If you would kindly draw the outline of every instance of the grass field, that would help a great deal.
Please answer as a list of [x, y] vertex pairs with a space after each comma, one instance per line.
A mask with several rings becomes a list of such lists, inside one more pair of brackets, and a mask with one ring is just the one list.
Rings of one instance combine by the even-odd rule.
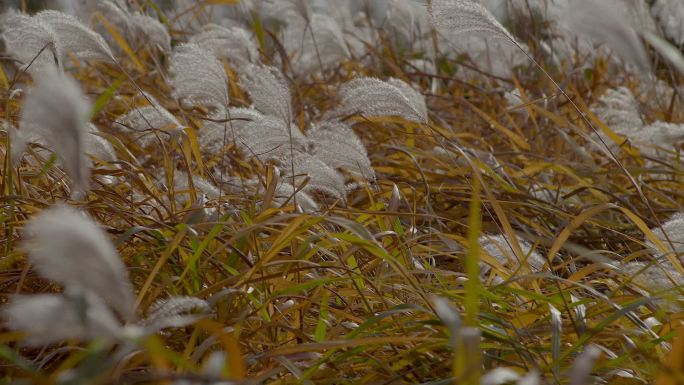
[[[82, 27], [46, 14], [44, 24], [30, 24], [39, 17], [5, 13], [0, 26], [5, 45], [0, 66], [0, 230], [0, 286], [3, 320], [0, 336], [0, 378], [7, 383], [68, 384], [528, 384], [676, 384], [684, 382], [684, 341], [681, 302], [684, 269], [676, 251], [684, 240], [682, 143], [684, 139], [681, 74], [652, 39], [618, 56], [609, 44], [587, 49], [533, 9], [505, 2], [511, 11], [502, 23], [520, 46], [503, 39], [479, 40], [453, 29], [432, 28], [427, 8], [407, 1], [390, 2], [384, 23], [361, 7], [356, 15], [330, 5], [327, 13], [307, 2], [282, 1], [277, 11], [224, 1], [177, 2], [187, 8], [161, 8], [152, 1], [84, 8]], [[216, 32], [215, 40], [196, 38], [222, 6], [240, 32]], [[675, 41], [653, 18], [658, 32], [675, 47]], [[364, 76], [388, 82], [353, 85]], [[641, 45], [648, 69], [637, 61]], [[105, 48], [85, 30], [101, 35]], [[70, 97], [80, 91], [90, 102]]]

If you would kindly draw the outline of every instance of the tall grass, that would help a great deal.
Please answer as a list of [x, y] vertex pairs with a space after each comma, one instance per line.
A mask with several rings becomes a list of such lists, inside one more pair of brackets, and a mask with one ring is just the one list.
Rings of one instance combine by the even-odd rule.
[[[215, 27], [206, 28], [212, 7], [241, 7], [232, 1], [189, 2], [186, 11], [164, 10], [152, 1], [133, 1], [135, 11], [146, 13], [169, 31], [174, 51], [149, 42], [138, 29], [127, 29], [100, 8], [91, 25], [106, 38], [115, 60], [93, 60], [65, 51], [58, 63], [91, 100], [91, 123], [116, 156], [111, 160], [89, 150], [92, 169], [87, 191], [77, 195], [58, 148], [33, 137], [18, 159], [11, 155], [28, 92], [33, 86], [32, 72], [4, 55], [0, 71], [0, 113], [5, 129], [0, 132], [0, 243], [0, 297], [4, 304], [49, 293], [88, 309], [89, 295], [75, 294], [61, 278], [55, 282], [36, 263], [31, 221], [53, 205], [66, 203], [96, 221], [123, 261], [135, 293], [135, 318], [112, 314], [117, 334], [77, 334], [50, 344], [31, 343], [30, 327], [3, 321], [0, 333], [0, 373], [4, 381], [22, 383], [147, 383], [418, 384], [537, 383], [640, 383], [677, 384], [684, 374], [681, 324], [682, 266], [676, 253], [683, 229], [667, 220], [682, 210], [684, 181], [681, 155], [683, 111], [678, 86], [683, 76], [661, 54], [645, 44], [653, 68], [648, 76], [616, 61], [609, 50], [588, 57], [581, 50], [561, 59], [549, 53], [544, 36], [551, 29], [536, 11], [520, 7], [497, 33], [511, 32], [537, 63], [490, 73], [495, 67], [458, 54], [433, 30], [400, 35], [390, 19], [385, 26], [365, 14], [355, 21], [365, 36], [344, 35], [345, 49], [320, 20], [289, 27], [260, 9], [240, 14], [246, 37], [223, 58], [205, 44], [212, 34], [232, 40]], [[605, 92], [623, 86], [634, 95], [643, 128], [656, 121], [674, 124], [664, 142], [618, 130], [599, 110]], [[285, 41], [287, 28], [304, 31], [301, 45], [314, 51], [293, 53], [296, 41]], [[501, 235], [500, 256], [483, 247], [483, 238]], [[54, 241], [54, 257], [74, 264], [73, 256]], [[149, 323], [166, 311], [174, 316], [154, 327]], [[533, 252], [545, 261], [543, 268], [531, 262]], [[671, 90], [658, 91], [656, 79]], [[348, 147], [356, 153], [341, 160]], [[427, 116], [419, 105], [424, 96]]]

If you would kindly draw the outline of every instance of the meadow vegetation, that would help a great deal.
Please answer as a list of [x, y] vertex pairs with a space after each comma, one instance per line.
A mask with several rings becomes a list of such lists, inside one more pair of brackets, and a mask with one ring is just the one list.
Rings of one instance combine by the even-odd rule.
[[0, 379], [17, 384], [553, 384], [678, 384], [684, 382], [684, 329], [682, 311], [684, 268], [679, 258], [684, 240], [683, 89], [684, 3], [677, 0], [430, 0], [196, 0], [75, 0], [60, 10], [27, 9], [23, 1], [0, 16]]

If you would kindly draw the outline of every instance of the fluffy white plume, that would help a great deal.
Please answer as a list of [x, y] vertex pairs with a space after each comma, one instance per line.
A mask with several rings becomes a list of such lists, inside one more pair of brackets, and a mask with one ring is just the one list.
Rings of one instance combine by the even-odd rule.
[[130, 16], [128, 6], [124, 3], [107, 0], [101, 0], [92, 11], [97, 10], [111, 23], [123, 30], [130, 33], [132, 29], [130, 21]]
[[319, 69], [323, 69], [350, 57], [350, 53], [345, 41], [342, 29], [338, 22], [328, 15], [316, 12], [312, 14], [310, 21], [295, 18], [289, 22], [283, 33], [283, 43], [286, 50], [291, 57], [292, 70], [302, 75]]
[[399, 43], [405, 45], [409, 45], [416, 41], [421, 41], [428, 37], [432, 29], [430, 23], [430, 16], [425, 5], [413, 0], [391, 0], [387, 2], [387, 14], [383, 24], [385, 29], [388, 30], [392, 37], [396, 37]]
[[651, 156], [658, 156], [658, 148], [662, 148], [670, 151], [677, 150], [684, 140], [684, 124], [679, 124], [657, 121], [649, 125], [645, 126], [639, 131], [630, 136], [631, 140], [640, 145], [639, 148], [644, 155]]
[[521, 385], [519, 381], [520, 381], [522, 376], [516, 371], [510, 368], [506, 367], [498, 367], [491, 370], [483, 375], [480, 382], [480, 385], [497, 385], [512, 384]]
[[216, 120], [227, 119], [231, 121], [223, 122], [205, 121], [204, 127], [199, 136], [199, 145], [202, 151], [208, 154], [217, 155], [222, 154], [224, 143], [224, 135], [227, 144], [235, 141], [246, 125], [263, 117], [263, 115], [254, 109], [242, 108], [230, 108], [225, 112], [215, 116]]
[[168, 298], [156, 301], [148, 310], [149, 316], [145, 319], [144, 324], [151, 328], [157, 330], [169, 327], [183, 327], [192, 323], [198, 319], [198, 313], [205, 313], [209, 312], [210, 308], [209, 304], [205, 301], [195, 297], [183, 296], [173, 296]]
[[196, 31], [209, 21], [213, 13], [217, 12], [216, 8], [210, 6], [210, 4], [205, 3], [201, 3], [196, 0], [171, 0], [171, 9], [167, 13], [167, 17], [172, 21], [174, 26], [181, 30], [188, 31]]
[[[295, 155], [292, 161], [294, 169], [295, 183], [296, 188], [300, 188], [306, 177], [308, 177], [309, 181], [302, 191], [309, 193], [323, 193], [337, 199], [344, 200], [346, 195], [346, 190], [343, 177], [317, 157], [304, 153], [300, 153]], [[291, 171], [289, 166], [283, 168], [285, 172], [284, 180], [291, 180]]]
[[[611, 89], [599, 98], [598, 103], [592, 107], [593, 112], [616, 133], [629, 139], [632, 145], [638, 146], [641, 152], [647, 156], [657, 156], [659, 148], [671, 150], [684, 140], [684, 125], [659, 121], [645, 125], [639, 113], [640, 107], [632, 92], [627, 87], [620, 87], [616, 89]], [[605, 142], [609, 142], [608, 138], [604, 138]]]
[[514, 37], [501, 25], [486, 7], [476, 1], [468, 0], [433, 0], [431, 12], [433, 23], [438, 30], [446, 36], [453, 37], [464, 34], [478, 33], [486, 37], [503, 38], [511, 41], [515, 41]]
[[667, 291], [673, 291], [684, 285], [684, 278], [667, 260], [659, 263], [630, 262], [618, 265], [624, 275], [631, 278], [632, 282], [646, 290], [650, 293], [656, 293], [660, 294]]
[[404, 96], [408, 99], [410, 103], [424, 120], [427, 120], [428, 111], [425, 99], [423, 95], [410, 85], [402, 80], [395, 78], [390, 78], [386, 81], [392, 85], [399, 89]]
[[607, 90], [598, 100], [596, 104], [592, 106], [592, 111], [607, 125], [616, 133], [620, 135], [630, 135], [640, 130], [644, 124], [639, 113], [640, 107], [631, 90], [625, 87], [617, 87], [619, 88]]
[[[659, 239], [669, 248], [673, 251], [679, 253], [684, 252], [684, 212], [674, 213], [665, 223], [662, 223], [662, 230], [660, 227], [656, 227], [651, 230], [656, 236]], [[645, 242], [647, 246], [656, 249], [654, 244], [646, 238]], [[671, 245], [668, 243], [667, 238], [673, 244]], [[668, 237], [664, 237], [666, 233]], [[671, 249], [673, 245], [675, 249]]]
[[229, 101], [228, 82], [226, 73], [221, 62], [207, 50], [195, 44], [190, 43], [181, 45], [175, 48], [170, 59], [170, 70], [171, 77], [170, 84], [173, 89], [172, 96], [182, 102], [184, 106], [189, 107], [200, 105], [206, 106], [221, 110], [226, 108]]
[[[521, 267], [521, 262], [516, 256], [510, 243], [511, 241], [505, 234], [489, 235], [486, 234], [481, 236], [478, 241], [483, 251], [494, 258], [503, 266], [509, 268], [512, 272]], [[528, 268], [533, 272], [541, 272], [547, 260], [536, 251], [532, 249], [531, 245], [527, 242], [517, 237], [517, 241], [526, 259]], [[487, 274], [491, 269], [490, 265], [480, 262], [480, 270], [482, 275]]]
[[662, 28], [666, 36], [679, 46], [684, 45], [684, 2], [677, 0], [656, 0], [654, 4], [651, 7], [651, 11], [654, 16]]
[[[508, 78], [512, 76], [514, 67], [525, 66], [530, 63], [529, 59], [522, 50], [517, 47], [499, 39], [493, 40], [474, 35], [475, 36], [463, 36], [451, 44], [456, 51], [463, 54], [467, 54], [470, 59], [479, 71], [472, 70], [463, 66], [457, 74], [467, 80], [472, 77], [480, 77], [483, 75], [481, 71], [491, 75]], [[519, 44], [525, 51], [528, 47], [523, 43]]]
[[365, 147], [357, 135], [350, 127], [343, 123], [338, 121], [329, 121], [313, 127], [306, 133], [307, 137], [310, 141], [309, 145], [311, 153], [316, 156], [332, 168], [345, 170], [369, 180], [375, 179], [375, 174], [367, 154]]
[[77, 82], [53, 71], [48, 71], [41, 76], [26, 98], [21, 113], [20, 134], [26, 138], [35, 137], [40, 137], [55, 151], [59, 154], [63, 166], [74, 182], [75, 191], [85, 189], [88, 185], [90, 166], [84, 147], [85, 135], [89, 128], [90, 105], [81, 90]]
[[26, 245], [31, 263], [40, 275], [57, 282], [68, 288], [73, 288], [85, 293], [92, 293], [104, 299], [123, 316], [129, 319], [134, 315], [134, 296], [126, 269], [112, 243], [98, 224], [84, 214], [66, 206], [56, 206], [45, 210], [31, 220], [26, 226], [26, 232], [30, 240]]
[[28, 15], [22, 13], [10, 11], [2, 17], [2, 23], [0, 23], [0, 31], [2, 31], [2, 39], [5, 44], [5, 51], [14, 58], [21, 64], [20, 69], [27, 70], [32, 73], [39, 73], [51, 68], [61, 62], [61, 58], [55, 43], [57, 38], [52, 29], [38, 22]]
[[218, 58], [227, 59], [238, 68], [243, 68], [249, 64], [258, 62], [259, 56], [255, 39], [246, 29], [238, 26], [227, 27], [211, 24], [205, 27], [200, 33], [195, 35], [190, 38], [190, 42], [201, 46], [210, 51]]
[[105, 40], [97, 33], [86, 26], [73, 16], [58, 11], [50, 10], [38, 12], [34, 17], [40, 24], [46, 25], [53, 30], [58, 39], [56, 43], [59, 47], [59, 51], [63, 54], [71, 52], [81, 59], [90, 60], [108, 60], [115, 61], [115, 58]]
[[122, 116], [116, 119], [115, 126], [127, 131], [131, 131], [143, 134], [136, 138], [140, 146], [145, 147], [155, 142], [156, 138], [154, 131], [158, 130], [169, 133], [181, 130], [183, 126], [170, 112], [163, 107], [155, 100], [148, 96], [153, 103], [152, 105], [134, 108]]
[[135, 12], [130, 15], [130, 23], [135, 32], [135, 35], [151, 45], [165, 52], [171, 51], [171, 38], [165, 25], [155, 18], [148, 15], [137, 12]]
[[623, 2], [612, 0], [575, 0], [568, 8], [565, 18], [565, 22], [571, 30], [584, 34], [599, 42], [605, 43], [621, 57], [642, 69], [650, 69], [650, 63], [645, 49], [640, 39], [633, 23], [634, 18], [630, 16]]
[[260, 161], [265, 162], [269, 160], [273, 160], [281, 164], [287, 164], [291, 158], [290, 154], [292, 149], [296, 152], [304, 151], [305, 147], [306, 139], [299, 129], [295, 126], [288, 126], [282, 119], [275, 117], [267, 116], [264, 116], [254, 121], [247, 123], [241, 130], [236, 133], [236, 144], [241, 150], [245, 156], [250, 157], [256, 156]]
[[379, 79], [367, 77], [360, 77], [346, 83], [339, 89], [338, 97], [341, 105], [330, 113], [332, 117], [344, 117], [355, 114], [360, 114], [366, 116], [400, 116], [408, 120], [423, 122], [427, 122], [427, 110], [423, 97], [408, 85], [397, 87], [399, 80], [395, 80], [386, 82]]
[[[297, 191], [290, 183], [281, 180], [277, 185], [273, 196], [272, 205], [275, 207], [279, 207], [293, 204], [293, 197], [296, 191], [296, 202], [303, 212], [312, 213], [319, 211], [319, 206], [312, 197], [303, 191]], [[250, 196], [256, 195], [259, 189], [263, 194], [264, 188], [260, 181], [256, 178], [244, 180], [234, 177], [230, 177], [222, 184], [234, 193]]]
[[19, 133], [15, 126], [10, 122], [0, 118], [0, 129], [5, 130], [9, 138], [11, 163], [17, 163], [20, 157], [26, 149], [27, 143], [27, 138]]
[[262, 3], [262, 10], [267, 17], [282, 20], [289, 20], [293, 18], [300, 18], [307, 22], [311, 20], [312, 9], [310, 0], [264, 0]]
[[125, 2], [118, 4], [108, 0], [97, 3], [97, 10], [111, 23], [115, 25], [131, 39], [139, 39], [144, 42], [165, 52], [171, 51], [171, 38], [167, 29], [159, 20], [146, 14], [138, 12], [131, 12]]
[[207, 302], [196, 297], [184, 296], [173, 296], [168, 298], [156, 301], [155, 303], [151, 305], [148, 311], [148, 317], [146, 318], [146, 322], [152, 322], [164, 318], [176, 316], [196, 310], [202, 311], [204, 312], [209, 311], [210, 308]]
[[240, 84], [248, 93], [252, 101], [254, 108], [265, 115], [279, 118], [286, 122], [290, 122], [292, 119], [291, 97], [289, 88], [285, 80], [279, 70], [274, 67], [258, 65], [249, 65], [243, 74]]
[[[189, 176], [185, 171], [175, 170], [173, 178], [175, 199], [178, 204], [183, 205], [190, 199], [190, 185]], [[192, 183], [198, 193], [198, 196], [202, 194], [209, 199], [218, 199], [220, 195], [220, 190], [210, 181], [198, 176], [192, 176]]]
[[14, 330], [21, 330], [27, 333], [26, 339], [22, 341], [31, 346], [42, 346], [70, 339], [85, 341], [106, 337], [115, 338], [121, 334], [121, 328], [119, 323], [106, 305], [95, 296], [89, 295], [76, 296], [72, 295], [67, 296], [52, 294], [38, 294], [36, 295], [16, 295], [11, 297], [11, 302], [2, 308], [2, 314], [8, 328]]
[[319, 211], [319, 206], [305, 191], [298, 191], [289, 183], [285, 182], [281, 182], [276, 188], [273, 200], [273, 203], [278, 206], [282, 206], [294, 203], [294, 197], [296, 192], [296, 204], [306, 213], [313, 213]]
[[95, 126], [89, 123], [89, 132], [84, 137], [84, 142], [85, 152], [90, 155], [101, 161], [112, 162], [117, 160], [116, 153], [113, 147], [106, 139], [99, 135], [99, 132]]

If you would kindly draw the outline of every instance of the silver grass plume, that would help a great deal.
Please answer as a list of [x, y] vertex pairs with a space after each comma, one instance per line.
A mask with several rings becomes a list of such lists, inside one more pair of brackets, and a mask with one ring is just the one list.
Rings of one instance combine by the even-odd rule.
[[390, 78], [386, 81], [392, 85], [399, 89], [404, 96], [409, 100], [411, 105], [417, 110], [420, 116], [424, 118], [425, 121], [427, 121], [428, 111], [425, 99], [423, 95], [410, 85], [402, 80], [395, 78]]
[[109, 162], [113, 162], [117, 160], [116, 152], [110, 142], [101, 136], [99, 131], [93, 124], [88, 124], [89, 130], [84, 137], [84, 145], [85, 151], [88, 155], [92, 156], [101, 161]]
[[[520, 43], [516, 46], [502, 39], [489, 39], [474, 35], [467, 35], [459, 38], [450, 44], [459, 53], [466, 54], [479, 71], [464, 67], [460, 68], [456, 75], [465, 80], [491, 75], [507, 78], [512, 77], [516, 67], [525, 67], [531, 62], [524, 52], [530, 51], [525, 43]], [[487, 74], [485, 76], [482, 71]]]
[[496, 19], [486, 7], [476, 1], [470, 0], [432, 0], [430, 12], [432, 17], [433, 25], [444, 35], [452, 38], [459, 35], [477, 33], [485, 37], [500, 38], [515, 42], [514, 38]]
[[7, 133], [10, 143], [10, 158], [12, 163], [15, 164], [19, 162], [21, 157], [26, 149], [29, 139], [26, 134], [22, 135], [16, 128], [12, 123], [4, 120], [0, 120], [0, 125]]
[[291, 184], [287, 182], [281, 182], [276, 188], [273, 200], [273, 203], [278, 206], [282, 206], [294, 203], [295, 192], [296, 194], [296, 204], [300, 207], [302, 212], [307, 213], [314, 213], [320, 210], [318, 205], [310, 195], [303, 191], [299, 191]]
[[204, 313], [210, 312], [210, 305], [205, 301], [196, 297], [184, 296], [173, 296], [168, 298], [156, 301], [148, 311], [148, 316], [142, 323], [153, 330], [158, 330], [170, 327], [183, 327], [193, 323]]
[[124, 32], [130, 39], [139, 39], [148, 44], [159, 49], [164, 52], [171, 52], [171, 38], [167, 29], [159, 20], [146, 14], [139, 12], [131, 12], [126, 4], [117, 4], [109, 0], [98, 3], [97, 8], [105, 17], [109, 22], [114, 24]]
[[[46, 25], [53, 30], [58, 39], [57, 44], [62, 55], [71, 52], [81, 59], [88, 60], [108, 60], [114, 62], [116, 61], [112, 52], [102, 36], [86, 26], [73, 16], [58, 11], [50, 10], [38, 12], [33, 18], [37, 20], [40, 24]], [[64, 56], [60, 59], [64, 60]]]
[[[173, 180], [174, 186], [174, 193], [176, 200], [179, 204], [184, 205], [188, 200], [190, 193], [190, 189], [189, 174], [183, 171], [178, 170], [174, 170]], [[213, 183], [206, 179], [196, 176], [192, 176], [192, 183], [197, 191], [201, 192], [207, 199], [218, 199], [220, 195], [220, 191]]]
[[155, 142], [156, 137], [153, 131], [161, 131], [167, 133], [173, 133], [182, 130], [183, 125], [177, 120], [175, 116], [162, 106], [149, 94], [145, 97], [153, 103], [151, 105], [134, 108], [116, 119], [114, 126], [118, 128], [136, 133], [143, 133], [135, 139], [141, 147], [146, 147]]
[[625, 9], [625, 5], [615, 1], [601, 0], [574, 0], [564, 16], [565, 22], [572, 31], [577, 31], [607, 45], [623, 59], [632, 63], [642, 70], [650, 69], [649, 58], [632, 21], [625, 21], [630, 19]]
[[84, 137], [89, 128], [88, 122], [90, 117], [90, 105], [76, 81], [54, 71], [48, 71], [39, 77], [36, 84], [30, 91], [24, 102], [21, 113], [20, 126], [20, 135], [27, 137], [37, 136], [43, 139], [52, 149], [58, 153], [66, 172], [70, 175], [74, 183], [75, 190], [79, 191], [87, 188], [90, 174], [88, 159], [85, 152], [85, 141]]
[[[215, 156], [222, 154], [223, 146], [236, 140], [237, 134], [241, 132], [247, 124], [263, 118], [263, 115], [254, 109], [246, 108], [230, 108], [226, 112], [222, 112], [213, 117], [221, 119], [232, 119], [227, 122], [218, 122], [206, 120], [202, 129], [199, 134], [199, 145], [202, 151]], [[224, 135], [226, 140], [224, 144]]]
[[[323, 193], [329, 196], [337, 199], [344, 200], [346, 196], [346, 190], [343, 177], [336, 171], [327, 165], [320, 159], [314, 156], [304, 153], [297, 153], [291, 161], [294, 169], [294, 185], [299, 189], [302, 185], [305, 178], [309, 178], [308, 184], [301, 190], [308, 193]], [[289, 180], [293, 177], [289, 166], [284, 168], [284, 175], [283, 179]], [[290, 164], [289, 162], [284, 164]]]
[[595, 105], [592, 105], [592, 110], [597, 116], [616, 133], [620, 135], [630, 135], [640, 130], [645, 125], [639, 112], [640, 108], [639, 104], [630, 89], [622, 86], [617, 88], [608, 90], [600, 97]]
[[[383, 22], [383, 28], [389, 32], [399, 43], [408, 48], [423, 50], [423, 45], [429, 36], [432, 30], [430, 23], [430, 16], [425, 5], [417, 1], [395, 0], [389, 0], [387, 3], [387, 9], [386, 16]], [[433, 55], [430, 51], [428, 56]], [[428, 51], [432, 48], [428, 47]]]
[[55, 43], [57, 38], [52, 29], [38, 22], [30, 16], [20, 12], [8, 11], [2, 18], [0, 25], [1, 36], [5, 46], [5, 52], [21, 63], [20, 70], [27, 70], [31, 73], [39, 73], [56, 66], [61, 63], [61, 55], [57, 52], [58, 48]]
[[[511, 241], [507, 235], [503, 234], [494, 235], [484, 234], [479, 238], [478, 242], [483, 251], [494, 258], [503, 266], [508, 268], [513, 271], [517, 270], [521, 265], [518, 257], [516, 256], [510, 243]], [[527, 261], [529, 268], [533, 273], [543, 271], [546, 262], [546, 259], [536, 251], [532, 249], [531, 245], [518, 237], [515, 237]], [[491, 270], [490, 266], [480, 261], [480, 269], [481, 275], [485, 275]], [[503, 281], [498, 276], [495, 282], [499, 283]]]
[[343, 31], [337, 20], [323, 13], [314, 12], [309, 21], [299, 18], [295, 18], [289, 21], [283, 33], [283, 44], [285, 49], [292, 58], [292, 69], [295, 73], [302, 74], [310, 73], [321, 67], [328, 67], [347, 59], [351, 56], [343, 35]]
[[[302, 212], [309, 213], [314, 213], [319, 211], [319, 206], [312, 197], [305, 192], [294, 187], [289, 182], [280, 180], [276, 186], [271, 206], [278, 207], [289, 205], [294, 203], [294, 196], [296, 192], [296, 202]], [[264, 191], [264, 187], [261, 185], [261, 181], [257, 178], [253, 178], [245, 180], [235, 177], [230, 177], [223, 182], [223, 186], [227, 187], [227, 190], [231, 191], [237, 194], [248, 195], [253, 196], [257, 194], [257, 190]]]
[[331, 118], [344, 117], [355, 114], [360, 114], [366, 116], [400, 116], [407, 120], [419, 122], [427, 122], [427, 117], [424, 99], [416, 92], [408, 92], [409, 86], [396, 87], [397, 81], [389, 82], [383, 81], [379, 79], [367, 77], [362, 77], [351, 80], [340, 87], [338, 95], [340, 106], [330, 112]]
[[[616, 265], [625, 277], [629, 277], [633, 283], [647, 291], [647, 294], [662, 294], [663, 292], [678, 293], [684, 283], [684, 277], [667, 260], [659, 263], [652, 262], [648, 263], [644, 262], [629, 262]], [[665, 307], [672, 310], [678, 309], [681, 307], [669, 302], [660, 302]]]
[[[662, 226], [651, 229], [658, 239], [662, 241], [667, 247], [678, 254], [684, 252], [684, 212], [678, 212], [671, 216], [666, 222], [662, 223]], [[652, 242], [646, 238], [644, 241], [647, 247], [649, 247], [655, 250], [656, 248]], [[667, 242], [668, 238], [672, 245]], [[672, 249], [673, 245], [675, 249]]]
[[209, 24], [199, 33], [190, 38], [190, 42], [201, 46], [210, 51], [218, 58], [230, 60], [233, 65], [237, 68], [243, 68], [251, 63], [255, 63], [259, 61], [259, 55], [256, 41], [250, 32], [244, 28], [238, 26], [226, 27], [213, 24]]
[[205, 12], [207, 7], [209, 4], [204, 5], [196, 0], [172, 0], [170, 12], [167, 12], [167, 17], [174, 22], [174, 26], [181, 30], [188, 31], [194, 31], [200, 29], [202, 24], [206, 23], [207, 17], [209, 12]]
[[291, 132], [288, 131], [288, 125], [283, 122], [280, 118], [268, 116], [263, 116], [259, 119], [248, 123], [240, 130], [236, 134], [236, 144], [243, 154], [248, 157], [256, 157], [263, 163], [272, 160], [282, 165], [288, 165], [292, 150], [296, 152], [304, 152], [306, 145], [306, 139], [297, 127], [292, 127]]
[[132, 29], [130, 21], [130, 15], [128, 10], [128, 6], [124, 2], [123, 4], [110, 0], [104, 0], [99, 2], [93, 10], [99, 11], [111, 23], [115, 25], [125, 32], [130, 33]]
[[640, 145], [639, 147], [642, 153], [647, 156], [659, 156], [658, 148], [661, 148], [672, 151], [677, 151], [684, 140], [684, 124], [670, 123], [659, 121], [653, 123], [645, 126], [640, 131], [633, 133], [630, 137], [631, 140]]
[[97, 296], [85, 293], [67, 295], [52, 294], [20, 295], [11, 296], [11, 302], [2, 308], [2, 318], [6, 320], [6, 325], [9, 329], [26, 331], [27, 337], [21, 342], [36, 347], [55, 343], [71, 339], [86, 341], [104, 337], [113, 339], [119, 337], [122, 331], [119, 322], [111, 311]]
[[534, 371], [534, 370], [524, 375], [519, 374], [516, 370], [506, 367], [498, 367], [485, 373], [481, 378], [480, 385], [502, 385], [506, 384], [523, 385], [539, 385], [540, 381], [538, 373]]
[[135, 36], [140, 38], [144, 41], [164, 52], [171, 52], [171, 38], [165, 25], [155, 18], [139, 12], [133, 12], [130, 16], [130, 24], [135, 32]]
[[[646, 125], [641, 118], [639, 103], [629, 89], [625, 87], [620, 87], [616, 89], [610, 89], [598, 99], [598, 103], [592, 106], [592, 111], [617, 134], [626, 137], [631, 143], [639, 148], [643, 155], [650, 156], [659, 156], [659, 148], [674, 150], [673, 146], [684, 141], [684, 125], [659, 121]], [[604, 134], [599, 133], [607, 143], [609, 139]]]
[[265, 14], [273, 18], [289, 21], [294, 18], [300, 18], [307, 22], [311, 20], [312, 9], [310, 5], [312, 3], [308, 0], [265, 0], [262, 5], [262, 9]]
[[75, 289], [85, 293], [92, 293], [103, 299], [123, 317], [130, 320], [134, 317], [135, 301], [133, 290], [125, 267], [112, 243], [97, 223], [84, 214], [68, 206], [56, 206], [45, 210], [32, 219], [25, 227], [29, 240], [26, 245], [30, 261], [40, 275], [59, 283], [69, 289]]
[[285, 80], [279, 70], [274, 67], [253, 64], [247, 67], [240, 80], [240, 85], [248, 93], [253, 104], [253, 108], [265, 115], [279, 118], [288, 123], [292, 120], [292, 116], [291, 97], [289, 88]]
[[228, 80], [222, 63], [206, 49], [192, 43], [187, 43], [175, 48], [171, 57], [169, 71], [171, 75], [170, 85], [173, 89], [172, 96], [180, 101], [186, 107], [191, 107], [199, 105], [210, 107], [220, 110], [225, 109], [229, 103]]
[[665, 36], [679, 46], [684, 45], [684, 2], [677, 0], [656, 0], [651, 7], [651, 12], [656, 19], [663, 30]]
[[333, 169], [342, 169], [351, 173], [362, 177], [367, 180], [375, 180], [375, 174], [370, 161], [365, 147], [357, 135], [349, 126], [342, 122], [338, 121], [327, 121], [312, 127], [306, 134], [309, 141], [310, 153], [316, 156]]

